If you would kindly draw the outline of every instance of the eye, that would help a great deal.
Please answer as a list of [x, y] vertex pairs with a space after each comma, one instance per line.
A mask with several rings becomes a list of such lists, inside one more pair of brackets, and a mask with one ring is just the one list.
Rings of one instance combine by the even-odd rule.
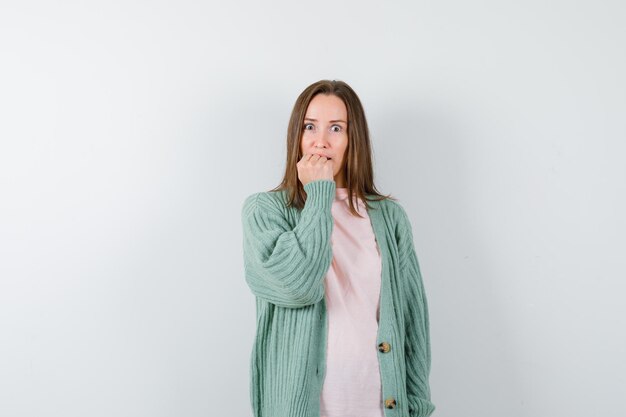
[[342, 127], [339, 125], [333, 125], [333, 129], [335, 127], [340, 128], [337, 130], [333, 130], [336, 132], [338, 132], [342, 130]]
[[312, 129], [307, 129], [307, 126], [312, 126], [314, 125], [310, 123], [306, 123], [305, 125], [304, 123], [303, 130], [310, 130]]

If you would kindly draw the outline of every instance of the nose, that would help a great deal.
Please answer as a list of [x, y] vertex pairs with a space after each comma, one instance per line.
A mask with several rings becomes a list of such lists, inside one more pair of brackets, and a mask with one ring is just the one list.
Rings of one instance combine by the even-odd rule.
[[328, 147], [328, 136], [327, 138], [328, 133], [323, 131], [322, 131], [316, 138], [314, 142], [314, 148], [323, 147], [325, 148]]

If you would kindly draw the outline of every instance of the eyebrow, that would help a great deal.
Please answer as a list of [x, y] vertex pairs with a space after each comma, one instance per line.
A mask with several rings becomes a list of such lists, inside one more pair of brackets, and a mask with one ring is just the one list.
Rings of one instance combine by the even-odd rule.
[[[333, 123], [338, 122], [344, 123], [347, 124], [347, 122], [343, 120], [330, 120], [329, 122]], [[306, 118], [303, 120], [308, 120], [317, 122], [319, 120], [311, 118], [310, 118]]]

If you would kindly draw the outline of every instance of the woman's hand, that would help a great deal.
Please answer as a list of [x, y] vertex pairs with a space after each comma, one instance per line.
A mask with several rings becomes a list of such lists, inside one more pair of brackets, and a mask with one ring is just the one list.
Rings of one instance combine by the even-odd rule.
[[334, 161], [318, 154], [304, 154], [300, 161], [297, 163], [298, 175], [299, 180], [302, 182], [303, 186], [312, 181], [324, 179], [334, 180]]

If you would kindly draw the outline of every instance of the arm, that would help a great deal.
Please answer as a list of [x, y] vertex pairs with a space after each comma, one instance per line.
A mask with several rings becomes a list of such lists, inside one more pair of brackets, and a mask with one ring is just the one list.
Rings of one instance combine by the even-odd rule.
[[431, 363], [430, 335], [428, 305], [427, 299], [413, 240], [412, 227], [409, 219], [403, 208], [399, 206], [399, 216], [397, 232], [398, 246], [400, 260], [399, 262], [403, 277], [402, 278], [406, 286], [407, 299], [405, 315], [406, 330], [405, 347], [407, 377], [406, 382], [410, 417], [428, 417], [433, 413], [436, 407], [431, 401], [429, 379]]
[[245, 200], [242, 209], [244, 266], [246, 281], [252, 292], [258, 297], [282, 307], [297, 308], [316, 303], [323, 298], [325, 289], [323, 282], [332, 260], [332, 251], [330, 240], [333, 224], [331, 209], [335, 194], [335, 182], [331, 180], [316, 180], [308, 183], [303, 187], [308, 195], [298, 223], [293, 229], [284, 217], [283, 209], [262, 193], [253, 194]]

